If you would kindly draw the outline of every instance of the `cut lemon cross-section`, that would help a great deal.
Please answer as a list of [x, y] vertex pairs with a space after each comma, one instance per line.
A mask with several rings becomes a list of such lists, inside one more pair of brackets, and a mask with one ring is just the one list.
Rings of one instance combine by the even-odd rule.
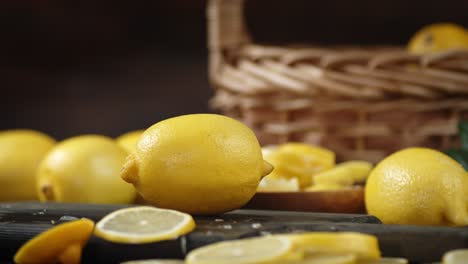
[[289, 239], [275, 236], [268, 236], [264, 237], [261, 237], [222, 242], [213, 244], [191, 251], [186, 258], [186, 264], [242, 264], [265, 263], [283, 263], [282, 260], [287, 260], [289, 255], [293, 253], [292, 243]]
[[467, 263], [468, 257], [468, 249], [456, 249], [458, 250], [453, 250], [446, 253], [443, 257], [443, 264], [463, 264]]
[[80, 263], [82, 249], [92, 234], [94, 226], [94, 222], [88, 219], [82, 219], [60, 224], [38, 235], [30, 240], [20, 248], [14, 257], [15, 263], [22, 264], [48, 263], [76, 264]]
[[319, 254], [316, 254], [308, 256], [301, 260], [292, 260], [294, 261], [281, 262], [281, 264], [356, 264], [356, 257], [351, 254], [339, 255]]
[[323, 254], [353, 254], [360, 260], [378, 260], [380, 257], [380, 252], [377, 238], [374, 236], [365, 234], [350, 232], [309, 232], [311, 233], [306, 233], [286, 235], [281, 235], [292, 241], [295, 247], [304, 252], [306, 257], [312, 254], [322, 253]]
[[190, 232], [195, 228], [195, 223], [192, 217], [188, 214], [180, 212], [174, 210], [162, 209], [149, 206], [141, 206], [117, 210], [111, 213], [106, 216], [96, 224], [95, 235], [111, 242], [126, 243], [147, 243], [165, 240], [175, 239], [180, 236]]

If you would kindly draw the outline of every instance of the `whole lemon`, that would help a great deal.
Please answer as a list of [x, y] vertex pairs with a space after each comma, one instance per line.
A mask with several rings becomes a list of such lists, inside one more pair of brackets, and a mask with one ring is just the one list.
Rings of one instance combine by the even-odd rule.
[[141, 136], [143, 134], [144, 130], [136, 130], [123, 134], [116, 138], [117, 144], [122, 147], [129, 153], [130, 153], [135, 150], [137, 142]]
[[390, 224], [441, 225], [468, 225], [467, 207], [468, 203], [468, 175], [461, 165], [446, 155], [438, 151], [425, 148], [409, 148], [397, 152], [389, 156], [380, 162], [370, 174], [365, 189], [365, 201], [368, 212], [381, 219], [383, 223]]
[[224, 116], [212, 114], [193, 114], [167, 119], [154, 125], [144, 132], [137, 145], [136, 151], [129, 155], [121, 175], [124, 180], [133, 184], [146, 201], [159, 207], [174, 209], [194, 214], [212, 214], [224, 212], [239, 208], [249, 201], [255, 193], [261, 178], [270, 172], [272, 168], [269, 164], [263, 161], [261, 149], [258, 141], [252, 130], [238, 121]]
[[468, 31], [461, 26], [451, 23], [438, 23], [424, 27], [415, 34], [411, 39], [408, 45], [408, 50], [413, 53], [420, 53], [437, 52], [452, 49], [468, 49]]
[[31, 130], [9, 130], [0, 132], [0, 186], [2, 186], [2, 190], [0, 193], [0, 201], [34, 200], [38, 199], [35, 186], [36, 186], [35, 177], [36, 171], [39, 164], [48, 151], [54, 146], [55, 140], [45, 134]]
[[68, 139], [56, 145], [48, 154], [41, 163], [38, 170], [37, 179], [38, 184], [37, 188], [39, 196], [42, 201], [74, 202], [91, 203], [129, 203], [134, 200], [136, 193], [132, 185], [128, 184], [119, 177], [120, 170], [125, 161], [127, 153], [110, 138], [96, 135], [84, 135]]

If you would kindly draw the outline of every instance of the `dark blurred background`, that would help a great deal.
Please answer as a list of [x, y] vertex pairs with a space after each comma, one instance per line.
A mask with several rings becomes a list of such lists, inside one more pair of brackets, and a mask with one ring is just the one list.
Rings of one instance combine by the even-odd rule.
[[[207, 61], [205, 7], [207, 1], [199, 0], [104, 1], [94, 0], [72, 1], [24, 0], [5, 0], [0, 2], [0, 129], [29, 128], [40, 130], [60, 139], [84, 133], [97, 133], [114, 136], [130, 130], [144, 128], [162, 119], [181, 114], [211, 111], [207, 104], [212, 92], [207, 79]], [[425, 1], [391, 0], [380, 1], [370, 0], [343, 1], [333, 0], [321, 1], [299, 0], [247, 0], [246, 12], [249, 28], [256, 41], [269, 43], [310, 42], [322, 44], [405, 44], [413, 33], [425, 24], [448, 21], [468, 26], [468, 0]]]

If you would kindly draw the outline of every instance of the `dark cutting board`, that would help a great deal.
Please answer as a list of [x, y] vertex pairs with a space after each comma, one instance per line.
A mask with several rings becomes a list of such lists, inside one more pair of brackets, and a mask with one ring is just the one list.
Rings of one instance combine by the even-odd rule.
[[[195, 248], [218, 241], [276, 233], [308, 231], [355, 231], [373, 234], [379, 238], [379, 243], [384, 256], [405, 257], [416, 263], [439, 261], [443, 253], [451, 249], [468, 247], [468, 228], [442, 227], [394, 226], [382, 225], [375, 217], [364, 215], [312, 213], [251, 210], [238, 210], [223, 215], [207, 217], [196, 217], [197, 227], [195, 231], [174, 241], [168, 241], [138, 245], [132, 245], [111, 243], [95, 237], [91, 238], [83, 253], [83, 263], [118, 263], [125, 260], [152, 258], [182, 258], [186, 253]], [[0, 203], [0, 261], [10, 261], [18, 248], [26, 241], [35, 235], [59, 223], [72, 220], [76, 218], [86, 217], [97, 221], [109, 212], [128, 206], [122, 205], [92, 205], [48, 203]]]

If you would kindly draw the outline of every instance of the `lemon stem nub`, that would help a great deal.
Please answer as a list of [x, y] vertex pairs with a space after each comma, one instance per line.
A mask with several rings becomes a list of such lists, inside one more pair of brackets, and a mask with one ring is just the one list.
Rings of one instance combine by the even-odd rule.
[[41, 191], [46, 199], [46, 201], [54, 201], [55, 199], [54, 193], [53, 191], [53, 187], [49, 184], [47, 184], [41, 187]]
[[129, 155], [121, 171], [120, 175], [122, 179], [129, 183], [133, 183], [133, 184], [138, 182], [138, 167], [134, 156], [133, 155]]
[[274, 168], [270, 163], [264, 160], [262, 176], [260, 177], [262, 178], [266, 176], [272, 172]]

